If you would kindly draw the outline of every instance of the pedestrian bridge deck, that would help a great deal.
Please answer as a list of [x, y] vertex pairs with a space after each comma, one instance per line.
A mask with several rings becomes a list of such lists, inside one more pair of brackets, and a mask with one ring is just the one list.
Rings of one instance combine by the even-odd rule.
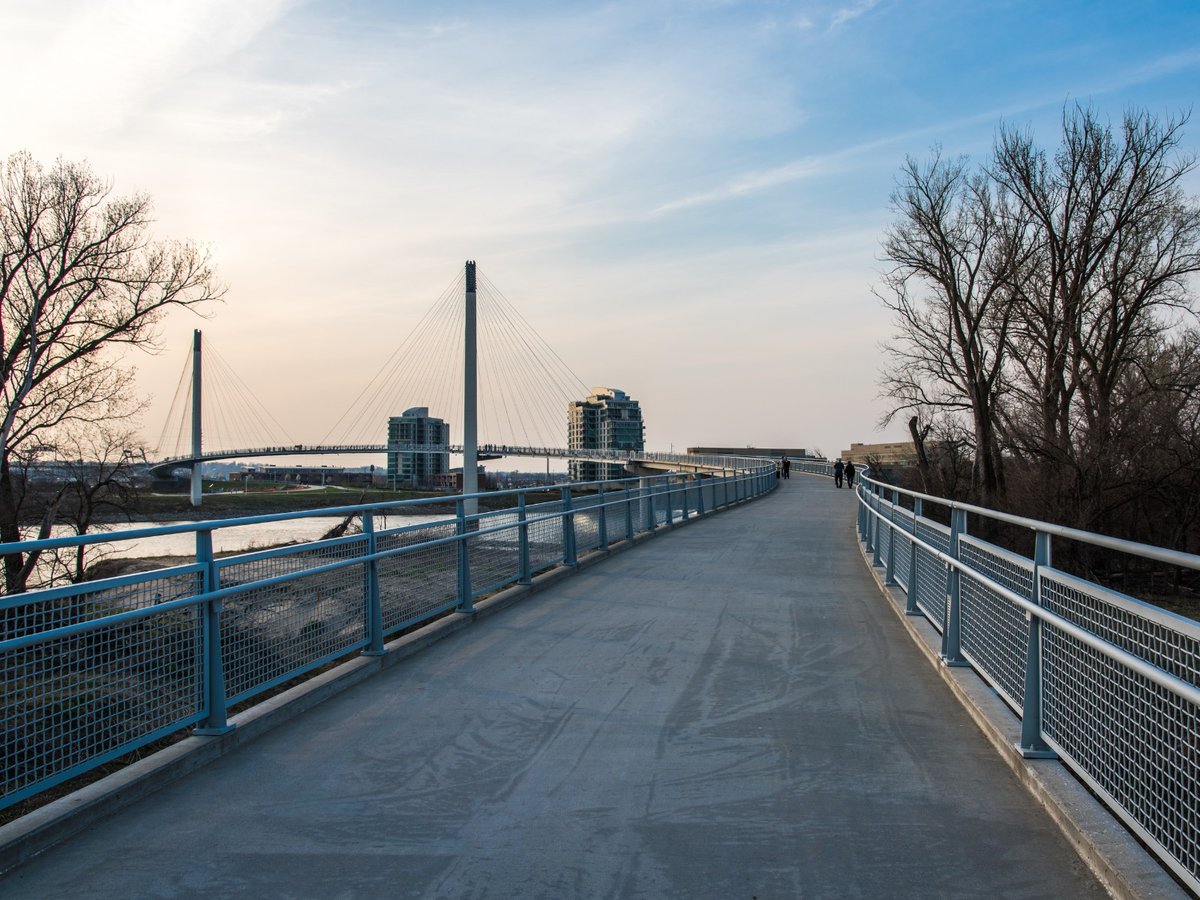
[[872, 580], [854, 540], [853, 496], [822, 478], [796, 476], [766, 498], [643, 543], [453, 635], [128, 808], [0, 878], [5, 898], [66, 896], [509, 897], [1101, 897], [1102, 889], [924, 659]]

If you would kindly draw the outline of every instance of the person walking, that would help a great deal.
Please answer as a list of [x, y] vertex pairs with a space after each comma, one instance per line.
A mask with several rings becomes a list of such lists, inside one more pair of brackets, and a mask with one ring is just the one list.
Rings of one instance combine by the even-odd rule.
[[783, 479], [790, 479], [790, 460], [785, 455], [782, 459], [782, 463]]
[[836, 487], [841, 488], [843, 484], [844, 465], [841, 459], [835, 461], [833, 468], [833, 474]]
[[852, 460], [848, 460], [844, 470], [847, 487], [852, 489], [855, 472], [855, 467]]

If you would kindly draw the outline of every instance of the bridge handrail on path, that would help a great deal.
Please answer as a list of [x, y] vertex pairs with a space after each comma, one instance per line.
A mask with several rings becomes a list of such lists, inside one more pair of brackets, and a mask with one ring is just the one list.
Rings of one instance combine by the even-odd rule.
[[[947, 665], [970, 665], [1021, 719], [1020, 751], [1028, 757], [1059, 757], [1193, 892], [1200, 893], [1200, 623], [1052, 567], [1052, 538], [1058, 537], [1200, 571], [1200, 556], [1113, 538], [909, 491], [863, 477], [856, 489], [859, 502], [858, 530], [875, 565], [883, 568], [885, 581], [906, 594], [906, 613], [924, 616], [942, 636], [941, 656]], [[970, 534], [968, 516], [1017, 526], [1033, 533], [1033, 557], [1027, 557]], [[934, 503], [949, 511], [948, 527], [925, 515]], [[822, 463], [801, 468], [813, 474], [830, 474]]]
[[[193, 533], [195, 558], [184, 565], [0, 597], [0, 678], [6, 686], [0, 701], [0, 809], [30, 797], [179, 730], [194, 726], [196, 734], [219, 735], [231, 730], [227, 709], [353, 653], [380, 655], [388, 638], [452, 612], [473, 612], [475, 600], [513, 584], [530, 584], [537, 573], [559, 566], [577, 567], [580, 556], [760, 497], [777, 486], [775, 463], [756, 459], [655, 455], [661, 461], [704, 470], [567, 485], [548, 489], [558, 497], [546, 502], [543, 487], [473, 495], [480, 498], [513, 497], [513, 507], [467, 515], [464, 496], [346, 506], [0, 545], [0, 554], [114, 543], [166, 534]], [[213, 531], [296, 518], [361, 516], [363, 533], [225, 557], [213, 555]], [[390, 525], [382, 517], [409, 508], [445, 507], [445, 518], [431, 523]]]

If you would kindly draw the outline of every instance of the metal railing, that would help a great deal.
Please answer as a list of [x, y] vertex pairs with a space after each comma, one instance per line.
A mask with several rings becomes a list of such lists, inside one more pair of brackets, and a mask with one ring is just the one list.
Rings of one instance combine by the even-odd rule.
[[[387, 638], [451, 612], [472, 612], [477, 599], [510, 585], [530, 583], [536, 573], [557, 566], [576, 567], [581, 556], [627, 538], [711, 514], [775, 489], [775, 467], [762, 461], [724, 459], [711, 476], [681, 473], [560, 486], [548, 501], [543, 487], [475, 495], [491, 500], [508, 494], [513, 507], [467, 515], [463, 497], [368, 504], [0, 545], [0, 554], [125, 541], [183, 532], [195, 535], [195, 557], [185, 565], [0, 597], [0, 742], [0, 809], [13, 804], [179, 730], [193, 726], [197, 735], [219, 735], [232, 729], [227, 709], [354, 653], [381, 655]], [[293, 519], [361, 515], [362, 533], [219, 558], [213, 551], [213, 533], [221, 529]], [[445, 518], [386, 528], [384, 513], [447, 504]]]
[[[946, 665], [970, 665], [1021, 718], [1020, 750], [1028, 757], [1059, 757], [1192, 891], [1200, 893], [1200, 623], [1052, 567], [1052, 540], [1059, 538], [1200, 571], [1200, 556], [1139, 544], [908, 491], [862, 477], [858, 486], [858, 532], [874, 564], [884, 569], [885, 582], [905, 592], [907, 614], [925, 616], [941, 635], [941, 656]], [[1034, 551], [1030, 558], [971, 535], [969, 519], [988, 519], [1032, 532]], [[949, 512], [949, 526], [925, 515], [934, 504]]]

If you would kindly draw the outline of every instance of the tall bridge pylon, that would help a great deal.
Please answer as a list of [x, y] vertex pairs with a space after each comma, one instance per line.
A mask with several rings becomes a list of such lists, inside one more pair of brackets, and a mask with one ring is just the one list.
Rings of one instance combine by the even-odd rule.
[[[567, 404], [587, 394], [586, 385], [476, 266], [475, 260], [467, 260], [460, 274], [390, 358], [352, 402], [341, 406], [342, 414], [322, 439], [299, 442], [290, 438], [271, 412], [196, 329], [189, 357], [156, 451], [156, 470], [190, 467], [191, 503], [199, 507], [202, 497], [201, 463], [208, 459], [232, 459], [231, 451], [240, 447], [251, 456], [314, 454], [327, 447], [330, 454], [392, 452], [391, 445], [379, 446], [387, 419], [410, 407], [428, 407], [462, 437], [463, 493], [477, 493], [481, 442], [513, 449], [512, 455], [525, 456], [534, 448], [560, 448], [565, 444]], [[506, 455], [487, 450], [483, 458]], [[173, 446], [166, 435], [177, 428]], [[402, 452], [434, 452], [407, 447]]]

